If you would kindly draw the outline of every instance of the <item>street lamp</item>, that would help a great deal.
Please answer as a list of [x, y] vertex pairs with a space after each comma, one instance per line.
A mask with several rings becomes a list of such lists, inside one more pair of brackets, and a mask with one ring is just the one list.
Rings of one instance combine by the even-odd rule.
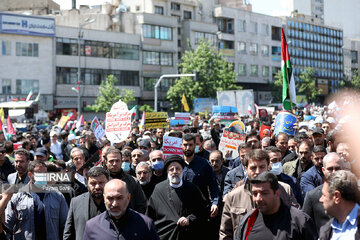
[[80, 118], [81, 112], [81, 108], [80, 101], [81, 103], [80, 94], [80, 88], [81, 78], [80, 80], [81, 74], [81, 56], [80, 47], [80, 43], [82, 36], [82, 29], [84, 26], [93, 22], [95, 22], [95, 19], [91, 18], [86, 18], [84, 23], [80, 24], [79, 23], [78, 40], [78, 69], [77, 78], [78, 76], [77, 84], [77, 88], [76, 90], [73, 86], [72, 90], [76, 91], [78, 95], [78, 119]]

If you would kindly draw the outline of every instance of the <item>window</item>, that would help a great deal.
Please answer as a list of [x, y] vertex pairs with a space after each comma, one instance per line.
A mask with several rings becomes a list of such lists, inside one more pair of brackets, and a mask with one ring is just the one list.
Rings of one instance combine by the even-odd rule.
[[2, 55], [5, 56], [10, 56], [11, 54], [11, 42], [9, 41], [3, 40], [2, 43]]
[[157, 79], [156, 78], [144, 77], [144, 90], [147, 91], [154, 91], [154, 87], [156, 83]]
[[32, 90], [34, 94], [38, 93], [39, 91], [39, 80], [21, 80], [17, 79], [16, 82], [16, 94], [27, 94]]
[[138, 4], [136, 7], [136, 11], [140, 11], [140, 6]]
[[241, 76], [246, 76], [246, 64], [239, 63], [238, 66], [238, 74]]
[[172, 66], [173, 64], [173, 55], [172, 53], [158, 52], [143, 51], [143, 64], [153, 65], [157, 65]]
[[217, 41], [217, 38], [215, 34], [200, 32], [194, 32], [195, 36], [195, 43], [196, 45], [200, 44], [201, 39], [205, 39], [204, 40], [209, 42], [212, 46], [215, 46]]
[[152, 25], [144, 24], [143, 27], [143, 33], [144, 37], [151, 38], [166, 40], [172, 40], [172, 28], [168, 27], [164, 27]]
[[264, 77], [268, 77], [269, 75], [269, 66], [262, 66], [262, 76]]
[[16, 42], [16, 56], [23, 56], [38, 57], [38, 44], [36, 43], [28, 43]]
[[352, 49], [351, 54], [351, 63], [358, 63], [358, 52], [357, 51], [353, 51]]
[[250, 65], [250, 76], [258, 76], [258, 65]]
[[180, 4], [176, 3], [171, 3], [171, 10], [180, 11]]
[[227, 41], [223, 40], [221, 41], [220, 42], [220, 49], [234, 49], [234, 42], [232, 41]]
[[164, 8], [161, 6], [155, 6], [155, 14], [164, 15]]
[[261, 48], [261, 52], [262, 56], [268, 56], [269, 54], [269, 46], [267, 45], [262, 45]]
[[279, 27], [272, 26], [271, 32], [272, 40], [281, 41], [281, 28]]
[[269, 25], [265, 24], [261, 24], [261, 34], [265, 36], [269, 36]]
[[184, 11], [184, 19], [192, 19], [192, 12], [190, 11]]
[[11, 91], [11, 79], [2, 79], [2, 93], [5, 94], [9, 94], [13, 93]]
[[[81, 68], [81, 79], [84, 79], [84, 85], [100, 85], [104, 81], [105, 81], [108, 75], [114, 75], [118, 81], [114, 84], [117, 86], [139, 86], [139, 72], [135, 71], [125, 71], [115, 70], [93, 69], [87, 69]], [[77, 68], [57, 67], [56, 70], [56, 80], [57, 84], [76, 84], [77, 80]]]
[[238, 23], [238, 31], [241, 32], [246, 32], [246, 21], [244, 20], [239, 20]]
[[255, 22], [250, 22], [250, 32], [253, 33], [257, 34], [258, 30], [258, 24]]
[[281, 47], [273, 46], [272, 47], [272, 60], [275, 61], [281, 61]]
[[246, 43], [244, 42], [238, 42], [238, 52], [242, 54], [246, 54]]
[[253, 55], [257, 55], [258, 53], [258, 44], [256, 43], [250, 43], [250, 46], [249, 53]]

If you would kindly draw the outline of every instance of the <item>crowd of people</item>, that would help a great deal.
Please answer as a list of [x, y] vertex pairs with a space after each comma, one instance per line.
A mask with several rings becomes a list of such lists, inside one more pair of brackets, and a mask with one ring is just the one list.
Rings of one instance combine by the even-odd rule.
[[[74, 130], [62, 129], [49, 125], [48, 129], [38, 130], [35, 125], [24, 132], [18, 132], [8, 140], [0, 130], [0, 180], [3, 184], [0, 203], [1, 222], [0, 239], [104, 239], [313, 239], [359, 239], [359, 200], [357, 163], [350, 150], [350, 145], [342, 127], [350, 120], [337, 114], [337, 108], [324, 106], [299, 111], [294, 136], [281, 132], [275, 135], [274, 128], [277, 111], [266, 116], [239, 117], [245, 124], [246, 139], [238, 146], [236, 159], [231, 157], [233, 153], [218, 151], [224, 126], [214, 118], [201, 118], [196, 115], [192, 125], [184, 126], [181, 130], [140, 128], [137, 122], [133, 120], [131, 132], [125, 142], [113, 143], [106, 139], [97, 140], [89, 125]], [[59, 182], [39, 181], [37, 173], [71, 173], [71, 180], [66, 191], [56, 188], [44, 190], [43, 185], [63, 186]], [[183, 155], [170, 155], [165, 158], [163, 154], [163, 136], [180, 137]], [[271, 126], [269, 134], [261, 134], [261, 125]], [[23, 186], [14, 192], [14, 186]]]

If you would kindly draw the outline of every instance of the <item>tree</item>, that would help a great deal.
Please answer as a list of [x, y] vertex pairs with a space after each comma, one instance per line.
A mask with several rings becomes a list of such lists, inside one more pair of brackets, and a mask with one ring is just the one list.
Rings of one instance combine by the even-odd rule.
[[149, 105], [145, 104], [143, 104], [139, 109], [140, 112], [144, 112], [142, 111], [149, 112], [153, 112], [154, 111]]
[[314, 76], [315, 71], [311, 67], [307, 67], [300, 75], [299, 77], [301, 81], [296, 83], [296, 89], [299, 94], [299, 95], [303, 95], [305, 96], [308, 103], [316, 102], [317, 96], [321, 94], [322, 90], [316, 87], [316, 79]]
[[123, 89], [121, 94], [119, 88], [114, 85], [118, 81], [116, 77], [112, 75], [109, 75], [106, 80], [106, 81], [101, 83], [99, 89], [99, 95], [96, 99], [94, 104], [88, 107], [90, 109], [97, 112], [102, 111], [106, 112], [110, 111], [112, 105], [120, 100], [121, 100], [127, 104], [135, 100], [134, 95], [134, 91], [132, 90]]
[[275, 103], [282, 103], [282, 90], [283, 78], [281, 70], [279, 70], [276, 74], [274, 78], [276, 79], [274, 81], [269, 83], [272, 91], [272, 102]]
[[359, 90], [360, 88], [360, 76], [358, 70], [355, 70], [353, 74], [351, 79], [350, 80], [346, 79], [340, 82], [340, 88], [346, 88]]
[[196, 82], [193, 77], [183, 77], [176, 81], [175, 85], [171, 86], [167, 93], [167, 97], [170, 101], [173, 110], [181, 111], [182, 108], [181, 99], [184, 92], [190, 109], [192, 109], [192, 103], [194, 98], [215, 98], [217, 91], [242, 89], [242, 87], [236, 85], [236, 75], [233, 69], [233, 64], [227, 62], [217, 50], [208, 43], [201, 39], [199, 46], [193, 50], [189, 44], [190, 49], [185, 52], [179, 65], [182, 74], [188, 74], [192, 73], [196, 70], [198, 73], [198, 78]]

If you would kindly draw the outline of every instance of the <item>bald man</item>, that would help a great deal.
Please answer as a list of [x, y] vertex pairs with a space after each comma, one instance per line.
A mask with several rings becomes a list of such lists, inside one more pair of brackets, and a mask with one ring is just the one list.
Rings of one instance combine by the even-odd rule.
[[131, 196], [124, 181], [117, 179], [112, 179], [104, 186], [104, 197], [105, 205], [107, 210], [101, 214], [87, 221], [83, 237], [84, 240], [99, 239], [105, 240], [120, 239], [159, 239], [153, 221], [148, 217], [128, 208]]

